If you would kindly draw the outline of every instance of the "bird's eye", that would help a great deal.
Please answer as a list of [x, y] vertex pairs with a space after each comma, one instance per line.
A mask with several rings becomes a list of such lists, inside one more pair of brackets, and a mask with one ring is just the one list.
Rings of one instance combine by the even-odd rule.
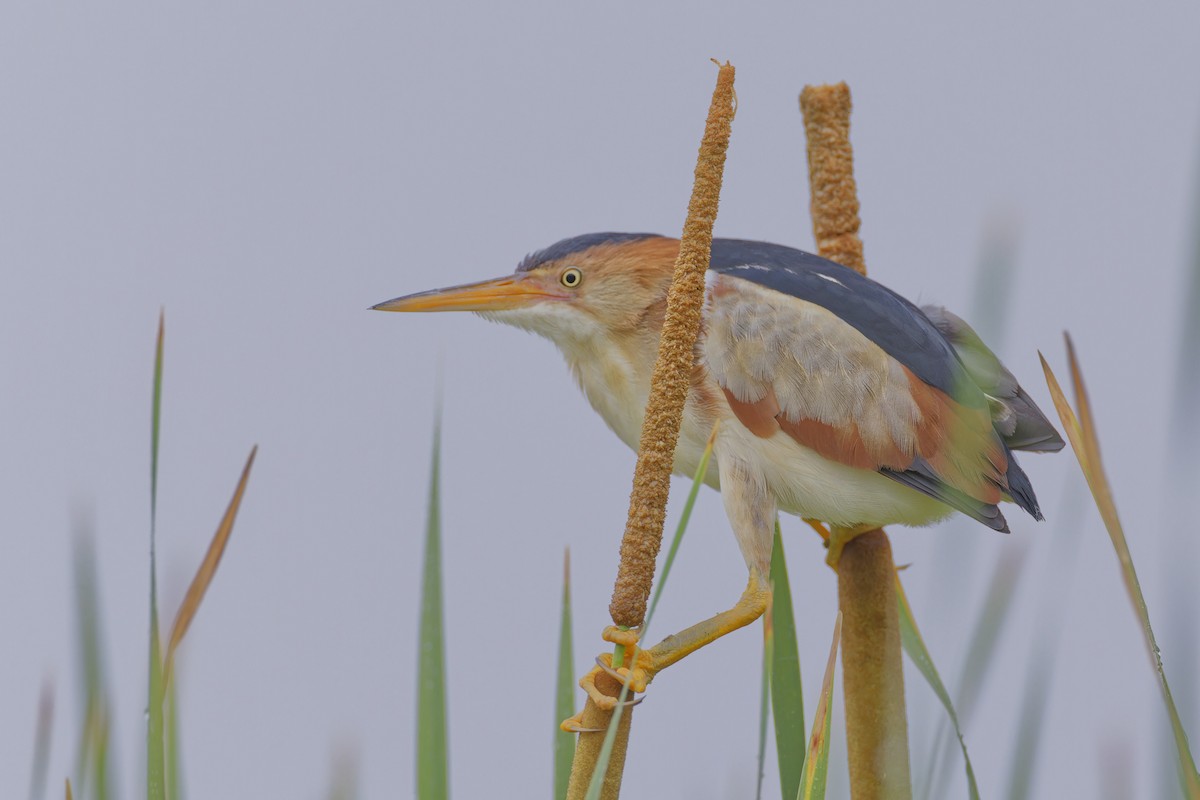
[[566, 288], [575, 288], [579, 286], [582, 280], [582, 273], [577, 267], [569, 267], [565, 269], [560, 277], [560, 281]]

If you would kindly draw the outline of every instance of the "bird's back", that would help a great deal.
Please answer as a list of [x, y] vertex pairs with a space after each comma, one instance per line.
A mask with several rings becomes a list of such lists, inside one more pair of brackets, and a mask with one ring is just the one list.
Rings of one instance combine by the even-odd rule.
[[995, 528], [1007, 529], [996, 503], [1006, 495], [1040, 519], [1036, 496], [1010, 449], [1050, 450], [1063, 446], [1053, 428], [1004, 367], [962, 321], [941, 309], [923, 310], [883, 286], [843, 266], [803, 251], [768, 243], [728, 239], [713, 240], [706, 359], [735, 416], [759, 436], [770, 438], [782, 433], [833, 462], [872, 471], [931, 496]]

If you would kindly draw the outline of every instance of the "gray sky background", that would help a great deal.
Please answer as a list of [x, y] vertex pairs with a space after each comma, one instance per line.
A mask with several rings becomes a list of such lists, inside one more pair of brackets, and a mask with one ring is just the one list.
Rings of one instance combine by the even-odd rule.
[[[1173, 681], [1196, 728], [1197, 664], [1179, 663], [1180, 625], [1198, 625], [1185, 593], [1168, 598], [1168, 566], [1196, 564], [1195, 529], [1166, 523], [1166, 457], [1197, 173], [1200, 5], [1018, 1], [1000, 4], [598, 4], [207, 3], [59, 9], [50, 4], [7, 4], [0, 14], [0, 523], [5, 555], [0, 560], [0, 796], [21, 796], [27, 784], [38, 688], [48, 674], [58, 689], [50, 787], [72, 769], [78, 725], [70, 559], [73, 517], [95, 520], [122, 795], [141, 792], [146, 622], [150, 382], [156, 315], [166, 307], [167, 335], [159, 506], [161, 601], [169, 617], [212, 534], [252, 443], [261, 450], [229, 551], [185, 646], [182, 671], [185, 775], [191, 797], [321, 797], [336, 748], [358, 752], [366, 798], [412, 793], [417, 601], [436, 375], [444, 369], [444, 519], [453, 794], [458, 797], [549, 795], [554, 656], [563, 547], [572, 548], [578, 672], [598, 653], [634, 460], [579, 395], [550, 343], [470, 317], [368, 314], [367, 306], [403, 293], [508, 273], [525, 253], [582, 231], [680, 231], [718, 57], [736, 64], [738, 104], [717, 233], [812, 248], [798, 91], [807, 83], [848, 80], [866, 256], [873, 276], [909, 297], [972, 313], [975, 272], [989, 225], [1006, 224], [1016, 235], [1011, 314], [996, 349], [1048, 412], [1037, 349], [1065, 376], [1060, 331], [1072, 331], [1088, 377], [1113, 482]], [[1094, 512], [1066, 548], [1067, 497], [1081, 494], [1073, 455], [1023, 458], [1050, 521], [1040, 525], [1014, 511], [1012, 537], [963, 523], [892, 533], [916, 614], [945, 679], [953, 685], [991, 564], [1013, 548], [1028, 550], [1018, 599], [967, 735], [986, 796], [1002, 794], [1035, 625], [1052, 605], [1063, 609], [1037, 796], [1096, 796], [1105, 777], [1126, 767], [1137, 797], [1151, 796], [1164, 715], [1110, 546]], [[626, 783], [629, 797], [750, 797], [754, 787], [761, 637], [755, 625], [661, 675], [638, 713]], [[663, 635], [731, 604], [746, 575], [716, 494], [705, 491], [655, 626]], [[791, 518], [785, 524], [811, 718], [835, 612], [835, 580], [811, 531]], [[915, 773], [926, 765], [938, 701], [908, 667]]]

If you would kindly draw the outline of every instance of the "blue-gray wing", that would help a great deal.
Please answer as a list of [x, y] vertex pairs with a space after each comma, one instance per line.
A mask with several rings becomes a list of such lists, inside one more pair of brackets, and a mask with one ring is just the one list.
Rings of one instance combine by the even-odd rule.
[[893, 291], [846, 267], [815, 255], [792, 248], [768, 243], [730, 239], [713, 239], [711, 270], [741, 278], [825, 308], [866, 337], [928, 384], [972, 406], [984, 404], [983, 396], [970, 380], [949, 341], [919, 308]]
[[871, 469], [936, 498], [999, 530], [1006, 525], [995, 504], [1007, 494], [1037, 517], [1037, 504], [1026, 478], [993, 423], [991, 404], [948, 338], [921, 310], [891, 291], [849, 269], [801, 251], [770, 244], [717, 239], [713, 244], [705, 356], [710, 371], [722, 387], [736, 416], [758, 435], [769, 436], [780, 430], [825, 457], [853, 467]]

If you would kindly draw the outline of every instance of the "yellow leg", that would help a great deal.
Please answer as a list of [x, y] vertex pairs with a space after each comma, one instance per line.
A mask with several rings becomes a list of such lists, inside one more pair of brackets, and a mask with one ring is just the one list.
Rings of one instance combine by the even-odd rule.
[[811, 527], [822, 539], [824, 543], [828, 546], [831, 536], [830, 530], [819, 520], [805, 518], [803, 521]]
[[633, 655], [631, 667], [612, 668], [612, 654], [606, 653], [601, 655], [595, 668], [581, 679], [580, 685], [598, 706], [605, 709], [615, 707], [616, 700], [598, 691], [593, 683], [598, 672], [606, 672], [629, 686], [631, 692], [643, 692], [658, 672], [724, 635], [754, 622], [764, 613], [770, 596], [769, 583], [753, 569], [748, 586], [734, 607], [666, 638], [649, 650], [636, 649], [637, 631], [622, 631], [611, 627], [605, 630], [603, 638], [626, 647]]
[[862, 525], [849, 528], [831, 527], [827, 544], [828, 550], [825, 562], [836, 571], [843, 550], [846, 544], [861, 535], [880, 527], [876, 525]]

